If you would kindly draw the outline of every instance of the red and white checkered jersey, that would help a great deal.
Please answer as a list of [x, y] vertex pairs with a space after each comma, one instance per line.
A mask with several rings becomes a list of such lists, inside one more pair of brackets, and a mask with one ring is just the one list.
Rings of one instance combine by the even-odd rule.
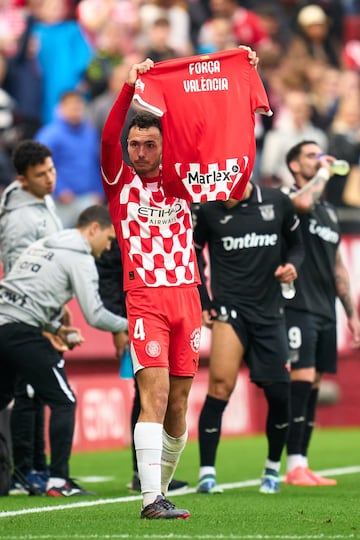
[[178, 197], [194, 202], [201, 202], [215, 200], [225, 200], [231, 197], [240, 199], [254, 167], [256, 147], [254, 128], [256, 112], [272, 115], [264, 87], [256, 69], [249, 62], [247, 50], [236, 49], [209, 54], [186, 57], [156, 63], [153, 69], [142, 75], [138, 75], [133, 100], [133, 104], [136, 108], [149, 111], [161, 117], [163, 132], [163, 170], [165, 194]]
[[154, 182], [146, 184], [139, 177], [129, 166], [123, 163], [122, 169], [114, 182], [110, 183], [106, 178], [103, 171], [103, 184], [109, 204], [109, 210], [114, 224], [122, 255], [124, 271], [124, 290], [142, 287], [181, 286], [199, 284], [199, 276], [192, 236], [193, 234], [190, 208], [187, 202], [178, 198], [165, 196], [161, 184], [161, 178], [153, 179]]

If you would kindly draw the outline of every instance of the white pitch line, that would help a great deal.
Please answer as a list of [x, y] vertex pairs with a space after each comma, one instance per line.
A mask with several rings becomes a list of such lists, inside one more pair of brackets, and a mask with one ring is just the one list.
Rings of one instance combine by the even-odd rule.
[[[5, 518], [23, 515], [57, 511], [66, 509], [81, 508], [124, 502], [131, 502], [142, 499], [141, 495], [135, 495], [123, 497], [102, 499], [50, 506], [34, 507], [11, 511], [0, 512], [0, 518]], [[360, 473], [360, 466], [352, 466], [348, 467], [329, 469], [316, 472], [322, 475], [330, 475], [337, 476]], [[256, 486], [260, 484], [260, 479], [228, 483], [219, 485], [223, 490]], [[192, 494], [196, 492], [196, 487], [181, 490], [177, 493], [171, 493], [171, 498], [180, 495]], [[280, 481], [284, 481], [284, 476], [280, 476]], [[322, 537], [302, 537], [300, 538], [320, 538]], [[298, 538], [296, 537], [280, 537], [283, 538]], [[31, 536], [27, 536], [26, 539], [31, 539]], [[205, 536], [201, 538], [214, 538]], [[252, 538], [250, 537], [240, 537], [243, 538]], [[352, 538], [350, 536], [345, 538]]]
[[98, 475], [94, 476], [77, 476], [77, 479], [79, 482], [100, 483], [108, 482], [116, 479], [114, 476], [101, 476]]
[[[183, 535], [170, 533], [168, 534], [145, 534], [141, 535], [137, 534], [122, 534], [100, 535], [72, 535], [71, 538], [77, 540], [85, 539], [86, 540], [125, 540], [129, 539], [150, 540], [154, 539], [173, 540], [236, 540], [347, 540], [358, 539], [359, 537], [353, 534], [345, 535], [330, 535], [326, 534], [308, 535], [264, 535], [260, 534], [252, 535], [233, 535], [235, 534], [225, 535], [220, 534], [218, 535]], [[0, 537], [6, 540], [68, 540], [69, 535], [25, 535]]]

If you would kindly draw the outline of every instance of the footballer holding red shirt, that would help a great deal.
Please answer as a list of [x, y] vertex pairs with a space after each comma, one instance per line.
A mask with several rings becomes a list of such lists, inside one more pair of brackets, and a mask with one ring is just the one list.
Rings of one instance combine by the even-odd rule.
[[[158, 117], [148, 113], [138, 113], [131, 122], [128, 135], [128, 150], [131, 168], [123, 160], [120, 136], [133, 95], [137, 76], [150, 70], [155, 63], [148, 59], [131, 67], [125, 83], [108, 116], [102, 135], [101, 148], [102, 179], [124, 264], [124, 288], [127, 292], [126, 303], [129, 326], [129, 339], [134, 371], [140, 392], [141, 410], [134, 432], [134, 437], [143, 501], [141, 517], [149, 519], [187, 518], [191, 513], [185, 509], [177, 509], [165, 496], [187, 438], [186, 415], [188, 396], [198, 363], [200, 341], [201, 307], [197, 285], [199, 278], [193, 243], [190, 204], [181, 198], [165, 196], [161, 169], [162, 151], [162, 128]], [[256, 65], [258, 61], [255, 51], [248, 50], [249, 61]]]

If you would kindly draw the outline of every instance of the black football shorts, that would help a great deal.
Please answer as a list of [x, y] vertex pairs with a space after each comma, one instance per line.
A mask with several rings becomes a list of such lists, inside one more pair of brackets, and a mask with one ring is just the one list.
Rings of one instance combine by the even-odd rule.
[[334, 374], [337, 370], [337, 339], [336, 322], [319, 315], [315, 315], [307, 312], [285, 308], [286, 317], [287, 331], [290, 353], [291, 369], [293, 370], [311, 367], [315, 367], [317, 372]]
[[218, 314], [217, 320], [231, 324], [240, 340], [245, 350], [244, 358], [249, 369], [251, 381], [261, 386], [265, 384], [280, 382], [289, 382], [290, 378], [289, 348], [287, 340], [285, 320], [283, 319], [277, 320], [272, 324], [255, 323], [248, 320], [241, 314], [240, 308], [221, 306], [217, 308]]

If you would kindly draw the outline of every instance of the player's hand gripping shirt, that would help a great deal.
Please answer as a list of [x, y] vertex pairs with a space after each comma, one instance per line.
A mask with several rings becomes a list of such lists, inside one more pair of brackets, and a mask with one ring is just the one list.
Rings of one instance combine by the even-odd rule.
[[163, 189], [163, 176], [155, 179], [150, 184], [144, 181], [122, 159], [122, 148], [120, 142], [120, 134], [133, 93], [133, 89], [126, 84], [110, 112], [102, 133], [102, 179], [123, 260], [124, 272], [124, 290], [141, 287], [180, 286], [196, 285], [199, 281], [197, 262], [192, 237], [193, 233], [189, 203], [179, 198], [166, 196]]
[[161, 118], [163, 133], [163, 156], [164, 190], [167, 195], [177, 196], [193, 202], [201, 202], [233, 198], [240, 199], [253, 170], [256, 147], [254, 131], [254, 112], [272, 115], [264, 87], [256, 69], [249, 62], [247, 50], [236, 49], [199, 56], [194, 56], [156, 63], [153, 69], [138, 77], [135, 87], [133, 102], [134, 107], [151, 112]]

